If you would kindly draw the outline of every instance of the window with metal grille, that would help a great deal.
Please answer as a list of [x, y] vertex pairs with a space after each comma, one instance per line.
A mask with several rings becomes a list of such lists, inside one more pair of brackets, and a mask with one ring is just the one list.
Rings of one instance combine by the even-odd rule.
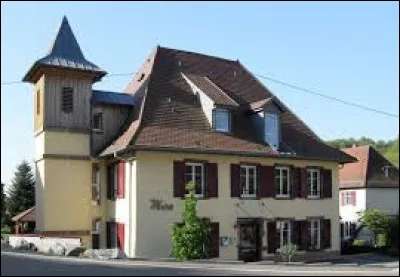
[[62, 111], [66, 113], [71, 113], [73, 110], [73, 89], [70, 87], [63, 87], [62, 90]]

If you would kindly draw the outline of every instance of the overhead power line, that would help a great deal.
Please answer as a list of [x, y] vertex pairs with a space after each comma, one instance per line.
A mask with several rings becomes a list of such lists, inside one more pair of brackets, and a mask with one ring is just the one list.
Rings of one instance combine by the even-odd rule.
[[[369, 111], [388, 116], [400, 118], [398, 114], [391, 113], [373, 108], [363, 105], [345, 100], [327, 95], [311, 90], [283, 81], [274, 78], [259, 74], [254, 74], [254, 75], [267, 80], [286, 86], [295, 90], [318, 96], [327, 99], [341, 103], [350, 106], [357, 107], [357, 108]], [[126, 76], [131, 76], [137, 72], [132, 72], [130, 73], [121, 73], [109, 74], [103, 77], [106, 78], [111, 77]], [[10, 82], [2, 82], [1, 85], [10, 85], [23, 83], [25, 82], [19, 81], [12, 81]]]
[[289, 87], [293, 89], [311, 94], [319, 96], [323, 98], [324, 98], [342, 103], [351, 106], [370, 111], [377, 113], [382, 114], [393, 117], [400, 117], [398, 116], [400, 115], [387, 112], [366, 106], [352, 102], [344, 100], [334, 97], [320, 93], [307, 89], [282, 81], [273, 78], [258, 74], [254, 74], [257, 76], [264, 79], [281, 84], [282, 85]]

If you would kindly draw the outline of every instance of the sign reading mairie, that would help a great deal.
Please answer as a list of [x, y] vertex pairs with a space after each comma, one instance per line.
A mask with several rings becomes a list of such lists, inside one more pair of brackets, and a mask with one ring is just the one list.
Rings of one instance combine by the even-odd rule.
[[165, 203], [165, 201], [164, 200], [156, 199], [150, 199], [150, 209], [155, 210], [169, 210], [167, 211], [173, 210], [173, 204], [171, 203], [172, 204]]

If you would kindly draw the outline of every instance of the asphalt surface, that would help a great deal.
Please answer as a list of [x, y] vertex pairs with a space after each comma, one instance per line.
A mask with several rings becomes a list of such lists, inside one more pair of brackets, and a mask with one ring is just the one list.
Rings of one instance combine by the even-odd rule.
[[101, 276], [186, 276], [205, 276], [214, 275], [224, 276], [229, 275], [238, 276], [242, 275], [255, 276], [288, 276], [331, 275], [335, 276], [348, 275], [374, 276], [378, 275], [383, 276], [399, 276], [398, 269], [359, 268], [350, 267], [342, 268], [307, 267], [285, 266], [272, 266], [230, 265], [189, 264], [175, 263], [124, 261], [98, 261], [61, 257], [45, 257], [37, 255], [25, 254], [20, 254], [1, 252], [1, 276], [92, 276], [96, 275]]

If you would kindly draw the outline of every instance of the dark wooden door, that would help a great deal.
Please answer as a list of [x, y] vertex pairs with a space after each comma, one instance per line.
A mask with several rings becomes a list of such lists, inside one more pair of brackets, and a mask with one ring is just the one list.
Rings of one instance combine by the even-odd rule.
[[238, 233], [239, 242], [238, 240], [239, 259], [248, 262], [261, 260], [262, 249], [261, 228], [261, 223], [257, 221], [246, 222], [238, 223], [239, 228]]

